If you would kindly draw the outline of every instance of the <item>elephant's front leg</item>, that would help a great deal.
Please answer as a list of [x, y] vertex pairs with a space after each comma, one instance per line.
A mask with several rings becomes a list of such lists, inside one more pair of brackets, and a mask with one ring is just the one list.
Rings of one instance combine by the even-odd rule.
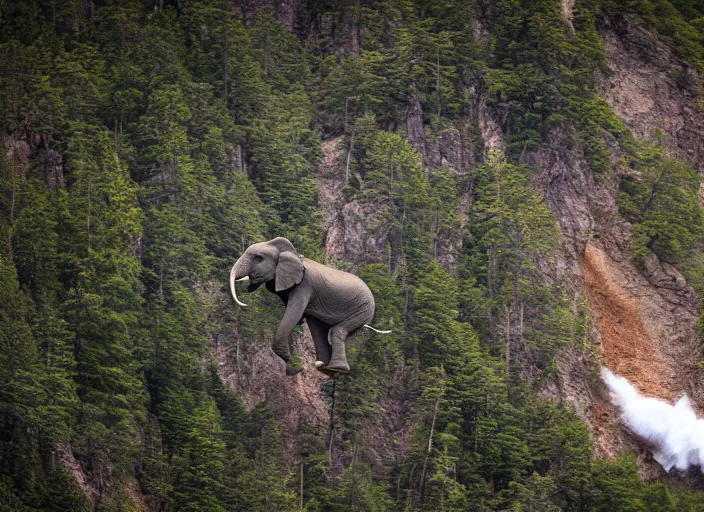
[[290, 359], [289, 338], [294, 328], [301, 319], [307, 306], [309, 297], [304, 293], [292, 293], [289, 296], [284, 315], [275, 335], [272, 346], [272, 351], [287, 363]]
[[342, 372], [349, 372], [350, 368], [346, 358], [346, 353], [345, 342], [349, 333], [349, 331], [344, 324], [340, 324], [333, 327], [330, 331], [329, 335], [332, 352], [330, 362], [325, 369], [328, 370]]

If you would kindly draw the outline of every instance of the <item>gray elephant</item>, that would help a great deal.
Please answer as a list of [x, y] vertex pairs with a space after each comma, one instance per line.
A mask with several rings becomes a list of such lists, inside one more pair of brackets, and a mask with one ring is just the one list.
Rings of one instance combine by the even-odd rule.
[[[346, 359], [345, 340], [363, 326], [374, 329], [367, 325], [372, 320], [375, 310], [374, 297], [366, 284], [355, 275], [328, 267], [299, 255], [290, 241], [285, 238], [279, 237], [272, 240], [250, 245], [233, 266], [230, 273], [229, 286], [231, 296], [238, 305], [247, 306], [237, 298], [235, 287], [236, 281], [250, 281], [246, 292], [252, 292], [264, 283], [269, 291], [278, 295], [285, 305], [285, 313], [274, 338], [272, 348], [274, 352], [286, 362], [290, 361], [289, 337], [293, 329], [305, 319], [308, 325], [314, 342], [317, 360], [315, 364], [317, 369], [344, 372], [351, 370]], [[391, 331], [374, 331], [385, 333]]]

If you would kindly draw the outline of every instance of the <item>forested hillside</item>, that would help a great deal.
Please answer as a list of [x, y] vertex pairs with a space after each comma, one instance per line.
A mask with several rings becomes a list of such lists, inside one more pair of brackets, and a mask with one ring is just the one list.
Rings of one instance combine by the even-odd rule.
[[[704, 160], [704, 3], [700, 0], [201, 0], [0, 0], [0, 458], [0, 511], [10, 511], [562, 511], [704, 511], [702, 474], [667, 475], [653, 464], [647, 449], [620, 427], [599, 374], [600, 363], [627, 376], [646, 394], [672, 401], [686, 391], [701, 414], [704, 408], [703, 364], [697, 322], [704, 285], [704, 214], [699, 193]], [[352, 372], [330, 379], [312, 368], [312, 345], [306, 328], [298, 328], [292, 344], [306, 371], [290, 378], [268, 348], [283, 310], [278, 298], [263, 289], [247, 297], [248, 309], [237, 309], [226, 293], [227, 272], [249, 243], [287, 236], [304, 256], [355, 273], [367, 281], [377, 300], [376, 327], [394, 330], [392, 335], [360, 333], [348, 343]]]

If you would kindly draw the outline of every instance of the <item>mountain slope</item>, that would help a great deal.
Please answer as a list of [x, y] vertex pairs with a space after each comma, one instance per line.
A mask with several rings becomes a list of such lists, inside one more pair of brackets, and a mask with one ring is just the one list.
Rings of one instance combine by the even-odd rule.
[[[648, 448], [622, 428], [599, 375], [600, 363], [627, 376], [642, 393], [672, 401], [685, 392], [702, 413], [701, 349], [697, 326], [704, 271], [704, 215], [699, 198], [704, 122], [701, 106], [701, 10], [695, 2], [494, 1], [284, 2], [69, 2], [0, 3], [0, 125], [4, 131], [0, 163], [0, 341], [0, 510], [546, 510], [641, 510], [645, 503], [667, 510], [701, 510], [704, 498], [693, 475], [666, 475], [650, 459]], [[291, 344], [306, 370], [290, 378], [268, 347], [283, 308], [265, 289], [248, 296], [248, 309], [235, 308], [223, 287], [229, 267], [251, 242], [287, 236], [303, 255], [362, 276], [377, 297], [376, 325], [394, 334], [360, 333], [348, 344], [353, 373], [331, 380], [311, 368], [314, 356], [307, 326], [297, 330]]]

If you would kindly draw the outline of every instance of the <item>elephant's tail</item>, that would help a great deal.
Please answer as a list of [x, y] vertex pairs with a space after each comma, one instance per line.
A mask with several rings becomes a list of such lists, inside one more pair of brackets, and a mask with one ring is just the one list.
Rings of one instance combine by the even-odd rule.
[[373, 327], [366, 324], [364, 324], [363, 327], [366, 328], [370, 329], [377, 333], [382, 334], [388, 334], [392, 333], [392, 330], [379, 330]]

